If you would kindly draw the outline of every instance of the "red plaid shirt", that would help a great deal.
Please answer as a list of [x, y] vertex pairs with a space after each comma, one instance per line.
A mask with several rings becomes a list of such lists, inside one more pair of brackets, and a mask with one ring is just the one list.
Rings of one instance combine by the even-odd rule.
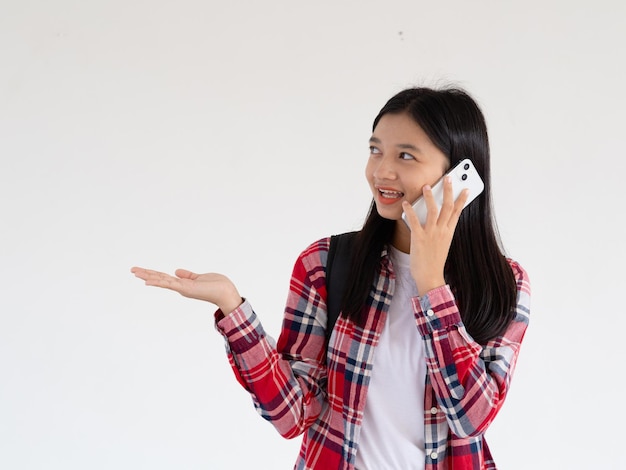
[[[273, 424], [283, 437], [292, 438], [304, 433], [301, 449], [294, 469], [354, 470], [360, 428], [372, 369], [373, 353], [381, 333], [394, 289], [395, 278], [388, 254], [382, 253], [380, 274], [369, 298], [369, 316], [364, 328], [340, 317], [337, 321], [328, 348], [325, 347], [326, 305], [325, 266], [330, 238], [324, 238], [310, 245], [298, 258], [293, 270], [282, 329], [277, 345], [264, 331], [258, 318], [247, 301], [229, 315], [216, 312], [216, 327], [224, 337], [230, 363], [240, 383], [248, 390], [259, 413]], [[496, 469], [483, 435], [503, 404], [529, 318], [530, 285], [526, 273], [516, 262], [510, 261], [517, 283], [517, 315], [505, 333], [483, 346], [474, 342], [463, 326], [455, 300], [448, 286], [437, 288], [412, 301], [417, 327], [424, 340], [427, 364], [424, 407], [425, 469]]]

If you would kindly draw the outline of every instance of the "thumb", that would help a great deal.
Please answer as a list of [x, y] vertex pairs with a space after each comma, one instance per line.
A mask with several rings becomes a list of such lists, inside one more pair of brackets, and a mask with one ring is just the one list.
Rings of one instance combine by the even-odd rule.
[[176, 276], [182, 279], [186, 279], [195, 280], [198, 276], [198, 274], [192, 272], [184, 269], [178, 269], [174, 272]]

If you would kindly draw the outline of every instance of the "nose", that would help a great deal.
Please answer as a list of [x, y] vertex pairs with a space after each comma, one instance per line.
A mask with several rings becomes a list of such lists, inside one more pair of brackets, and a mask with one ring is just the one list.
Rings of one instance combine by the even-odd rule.
[[373, 176], [378, 180], [393, 180], [397, 178], [397, 173], [395, 164], [395, 160], [390, 156], [385, 155], [379, 158], [374, 169]]

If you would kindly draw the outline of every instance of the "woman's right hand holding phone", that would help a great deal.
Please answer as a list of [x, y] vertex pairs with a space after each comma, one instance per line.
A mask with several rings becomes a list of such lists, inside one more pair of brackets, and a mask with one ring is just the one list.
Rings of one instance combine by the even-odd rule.
[[410, 256], [411, 272], [418, 288], [420, 297], [430, 290], [445, 284], [444, 269], [452, 240], [460, 215], [468, 196], [468, 189], [463, 190], [457, 199], [453, 198], [452, 184], [449, 176], [446, 176], [444, 182], [444, 194], [442, 207], [440, 211], [434, 199], [429, 185], [424, 187], [423, 194], [428, 210], [426, 223], [422, 226], [410, 204], [405, 201], [403, 207], [410, 229]]

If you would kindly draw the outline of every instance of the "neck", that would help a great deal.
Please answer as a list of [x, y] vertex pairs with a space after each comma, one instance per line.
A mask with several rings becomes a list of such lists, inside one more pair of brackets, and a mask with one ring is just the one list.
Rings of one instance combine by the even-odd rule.
[[397, 249], [405, 253], [410, 253], [410, 231], [405, 222], [401, 219], [395, 222], [396, 224], [392, 240], [392, 245]]

